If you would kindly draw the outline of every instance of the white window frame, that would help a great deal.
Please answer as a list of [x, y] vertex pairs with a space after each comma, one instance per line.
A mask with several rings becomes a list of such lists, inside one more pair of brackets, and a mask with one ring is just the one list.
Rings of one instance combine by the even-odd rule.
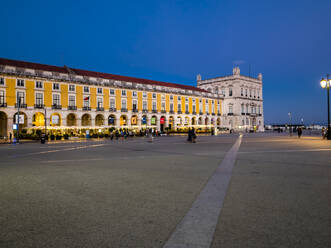
[[52, 96], [52, 105], [55, 105], [54, 102], [54, 98], [55, 100], [54, 96], [58, 96], [59, 102], [59, 104], [55, 104], [57, 105], [55, 106], [61, 105], [61, 94], [57, 93], [53, 93]]
[[[70, 94], [69, 93], [68, 100], [68, 106], [76, 106], [76, 95]], [[70, 97], [73, 97], [74, 99], [74, 105], [70, 105]]]
[[[76, 88], [74, 84], [69, 84], [68, 91], [71, 92], [75, 92], [76, 90]], [[73, 87], [73, 90], [70, 89], [70, 87]]]
[[[36, 105], [40, 104], [43, 105], [44, 103], [44, 96], [43, 92], [35, 92], [35, 101], [34, 101]], [[41, 103], [37, 103], [37, 94], [41, 94], [42, 98], [42, 102]]]

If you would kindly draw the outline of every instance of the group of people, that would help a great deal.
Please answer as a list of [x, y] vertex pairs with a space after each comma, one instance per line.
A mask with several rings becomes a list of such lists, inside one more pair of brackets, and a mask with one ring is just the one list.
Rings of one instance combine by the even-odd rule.
[[189, 128], [188, 133], [188, 137], [187, 141], [192, 143], [196, 143], [196, 136], [195, 129], [193, 128]]

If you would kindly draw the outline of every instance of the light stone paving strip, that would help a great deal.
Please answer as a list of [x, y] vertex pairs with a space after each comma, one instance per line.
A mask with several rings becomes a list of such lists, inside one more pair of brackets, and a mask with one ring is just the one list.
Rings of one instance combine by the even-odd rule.
[[233, 168], [242, 139], [242, 135], [241, 133], [238, 139], [226, 155], [224, 159], [217, 169], [193, 204], [191, 208], [178, 225], [164, 246], [164, 248], [204, 248], [210, 247], [218, 220], [223, 204], [224, 200], [231, 177]]

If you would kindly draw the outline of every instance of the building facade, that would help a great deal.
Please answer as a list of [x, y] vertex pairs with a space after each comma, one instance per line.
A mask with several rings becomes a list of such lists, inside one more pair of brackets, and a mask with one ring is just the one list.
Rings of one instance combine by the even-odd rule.
[[125, 128], [139, 130], [145, 128], [153, 128], [161, 131], [192, 127], [203, 129], [221, 127], [223, 96], [216, 93], [209, 92], [201, 88], [183, 85], [96, 72], [64, 67], [53, 66], [6, 59], [0, 59], [0, 137], [8, 136], [18, 124], [19, 129], [41, 129], [46, 128], [48, 132], [55, 131], [65, 131], [81, 135], [89, 129]]
[[262, 74], [260, 73], [257, 78], [240, 75], [240, 71], [239, 67], [234, 67], [232, 76], [219, 77], [210, 79], [202, 80], [200, 75], [197, 76], [197, 87], [218, 95], [224, 99], [222, 106], [222, 125], [230, 129], [246, 131], [251, 130], [260, 131], [264, 131], [263, 97], [262, 90], [263, 83], [262, 82]]

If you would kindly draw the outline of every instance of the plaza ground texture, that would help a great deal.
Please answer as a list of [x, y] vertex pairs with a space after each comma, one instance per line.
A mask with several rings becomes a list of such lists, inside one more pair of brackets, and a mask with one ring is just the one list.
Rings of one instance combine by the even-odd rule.
[[[156, 137], [152, 144], [145, 138], [112, 141], [108, 140], [49, 144], [29, 143], [17, 145], [0, 145], [0, 247], [30, 248], [44, 247], [164, 247], [168, 241], [208, 183], [216, 172], [231, 149], [238, 140], [238, 134], [228, 135], [199, 137], [196, 144], [186, 143], [186, 137]], [[230, 179], [219, 215], [215, 215], [217, 225], [210, 231], [212, 238], [209, 245], [205, 246], [188, 242], [180, 247], [310, 247], [331, 247], [331, 142], [318, 137], [308, 136], [299, 139], [295, 136], [268, 134], [244, 134], [234, 160], [233, 169], [227, 173]]]

